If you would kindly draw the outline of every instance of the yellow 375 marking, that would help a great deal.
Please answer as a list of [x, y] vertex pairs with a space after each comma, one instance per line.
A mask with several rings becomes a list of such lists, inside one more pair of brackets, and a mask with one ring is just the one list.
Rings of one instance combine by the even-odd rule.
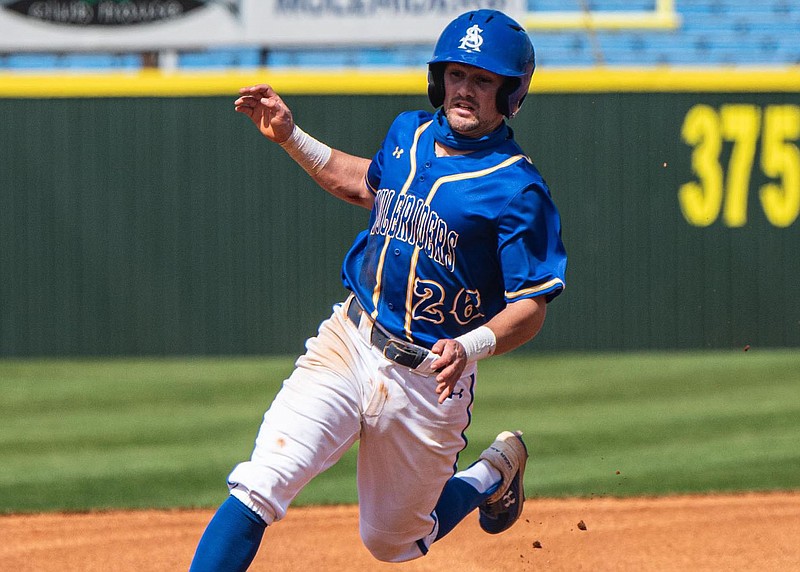
[[[731, 228], [742, 227], [747, 223], [748, 201], [753, 170], [760, 145], [759, 167], [762, 173], [775, 181], [762, 185], [759, 189], [760, 202], [766, 218], [773, 226], [785, 228], [792, 225], [800, 214], [800, 150], [796, 144], [800, 134], [800, 105], [770, 105], [763, 108], [748, 104], [735, 104], [723, 105], [718, 109], [702, 104], [693, 107], [686, 115], [681, 132], [684, 142], [692, 147], [692, 170], [697, 179], [681, 185], [678, 192], [679, 203], [685, 220], [693, 226], [705, 227], [714, 223], [721, 215], [723, 224]], [[724, 143], [731, 143], [732, 147], [726, 171], [721, 162], [721, 154]]]

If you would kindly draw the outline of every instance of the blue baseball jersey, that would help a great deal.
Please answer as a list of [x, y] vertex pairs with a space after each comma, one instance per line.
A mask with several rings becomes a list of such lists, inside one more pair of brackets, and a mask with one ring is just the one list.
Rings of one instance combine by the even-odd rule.
[[365, 310], [392, 335], [429, 348], [440, 338], [453, 338], [483, 325], [510, 303], [520, 299], [545, 295], [550, 302], [565, 286], [566, 253], [562, 243], [560, 217], [540, 173], [511, 136], [494, 147], [458, 156], [436, 157], [429, 111], [403, 112], [394, 121], [367, 171], [366, 184], [375, 197], [368, 228], [359, 234], [345, 258], [342, 272], [344, 285], [354, 293]]

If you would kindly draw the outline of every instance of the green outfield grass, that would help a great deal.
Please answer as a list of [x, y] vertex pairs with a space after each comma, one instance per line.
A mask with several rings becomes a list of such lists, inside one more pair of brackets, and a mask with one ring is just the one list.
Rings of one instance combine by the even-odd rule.
[[[525, 479], [528, 496], [609, 495], [656, 495], [681, 492], [800, 489], [800, 350], [757, 350], [690, 353], [584, 354], [521, 354], [493, 358], [482, 363], [468, 446], [461, 457], [463, 466], [472, 461], [501, 429], [523, 428], [532, 456]], [[292, 368], [293, 358], [225, 358], [217, 359], [57, 360], [2, 360], [0, 368], [0, 512], [73, 511], [117, 507], [179, 507], [216, 506], [226, 496], [225, 477], [235, 463], [248, 457], [263, 412]], [[350, 451], [338, 465], [313, 481], [297, 500], [297, 504], [355, 503], [355, 451]]]

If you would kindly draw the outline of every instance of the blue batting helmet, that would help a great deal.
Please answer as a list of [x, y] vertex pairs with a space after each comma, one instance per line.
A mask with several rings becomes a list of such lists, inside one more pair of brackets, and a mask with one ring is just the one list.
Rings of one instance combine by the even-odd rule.
[[507, 117], [514, 117], [527, 94], [535, 66], [534, 48], [529, 36], [523, 27], [505, 14], [494, 10], [482, 9], [462, 14], [447, 25], [437, 41], [432, 58], [428, 63], [428, 96], [435, 109], [444, 103], [444, 68], [449, 61], [478, 67], [508, 78], [497, 94], [497, 109]]

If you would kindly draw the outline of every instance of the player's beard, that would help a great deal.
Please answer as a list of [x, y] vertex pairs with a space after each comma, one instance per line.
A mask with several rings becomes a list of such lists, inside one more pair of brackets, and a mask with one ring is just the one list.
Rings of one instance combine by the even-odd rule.
[[481, 137], [495, 130], [502, 121], [502, 117], [488, 119], [483, 117], [480, 109], [476, 104], [469, 102], [470, 109], [466, 109], [459, 107], [456, 101], [450, 103], [445, 109], [445, 115], [452, 130], [466, 137], [477, 138]]

